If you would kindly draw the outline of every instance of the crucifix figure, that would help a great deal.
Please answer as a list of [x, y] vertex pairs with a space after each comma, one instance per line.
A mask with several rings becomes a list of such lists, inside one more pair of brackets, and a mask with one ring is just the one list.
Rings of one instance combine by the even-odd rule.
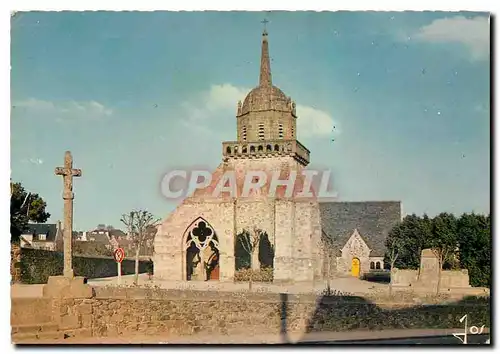
[[66, 151], [64, 161], [64, 167], [56, 167], [55, 174], [63, 176], [64, 189], [63, 193], [64, 207], [64, 269], [63, 273], [65, 277], [73, 278], [74, 277], [72, 265], [72, 241], [73, 219], [73, 202], [74, 196], [73, 191], [73, 177], [80, 177], [83, 172], [79, 169], [73, 169], [73, 159], [70, 151]]

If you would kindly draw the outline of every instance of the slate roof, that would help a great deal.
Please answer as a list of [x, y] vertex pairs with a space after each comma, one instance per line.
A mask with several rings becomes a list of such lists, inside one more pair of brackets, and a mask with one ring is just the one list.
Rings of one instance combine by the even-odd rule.
[[[35, 223], [31, 223], [27, 225], [27, 229], [22, 234], [25, 235], [29, 234], [33, 235], [33, 241], [42, 241], [51, 242], [55, 241], [56, 236], [57, 232], [57, 225], [55, 224]], [[46, 234], [46, 240], [39, 240], [38, 235], [40, 234]]]
[[94, 242], [105, 244], [109, 244], [110, 243], [110, 239], [107, 235], [106, 232], [102, 233], [94, 232], [90, 232], [88, 233], [87, 234], [87, 240], [91, 242], [92, 242], [91, 239], [94, 239], [93, 243]]
[[127, 234], [123, 231], [119, 229], [113, 229], [109, 230], [109, 236], [121, 237], [125, 237], [126, 235]]
[[366, 202], [339, 202], [319, 203], [321, 219], [322, 229], [324, 235], [332, 240], [332, 244], [340, 256], [340, 251], [354, 231], [356, 229], [371, 250], [370, 256], [375, 257], [380, 257], [384, 256], [385, 250], [385, 240], [391, 228], [401, 221], [401, 202], [397, 201], [368, 201]]

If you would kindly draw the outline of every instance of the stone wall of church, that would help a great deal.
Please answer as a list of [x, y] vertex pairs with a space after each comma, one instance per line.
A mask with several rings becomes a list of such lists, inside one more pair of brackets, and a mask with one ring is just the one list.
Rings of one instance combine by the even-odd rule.
[[358, 258], [360, 262], [360, 275], [361, 275], [370, 271], [370, 250], [360, 235], [355, 232], [349, 239], [341, 251], [341, 257], [337, 257], [337, 272], [341, 274], [350, 274], [352, 269], [352, 264], [353, 258]]
[[[275, 246], [274, 276], [275, 282], [308, 281], [322, 276], [322, 252], [319, 246], [321, 231], [318, 203], [309, 201], [295, 201], [291, 199], [282, 199], [278, 200], [268, 199], [264, 196], [253, 198], [242, 198], [235, 200], [210, 198], [205, 200], [202, 195], [197, 197], [189, 197], [162, 223], [155, 239], [155, 252], [154, 261], [155, 277], [160, 279], [179, 280], [186, 280], [185, 239], [186, 230], [192, 222], [201, 217], [209, 223], [217, 234], [220, 244], [220, 281], [229, 281], [233, 279], [235, 266], [234, 251], [234, 236], [246, 229], [250, 231], [255, 227], [268, 233], [269, 239]], [[291, 157], [279, 157], [277, 158], [249, 159], [232, 159], [220, 165], [219, 168], [244, 171], [255, 170], [265, 170], [270, 171], [288, 169], [300, 170], [302, 166]]]
[[234, 204], [230, 202], [220, 202], [210, 201], [198, 202], [188, 199], [183, 202], [161, 225], [155, 238], [154, 272], [156, 278], [170, 280], [186, 280], [186, 275], [185, 244], [185, 234], [187, 229], [194, 221], [200, 217], [207, 221], [215, 231], [219, 240], [220, 250], [220, 280], [229, 280], [233, 278], [235, 266], [234, 263]]

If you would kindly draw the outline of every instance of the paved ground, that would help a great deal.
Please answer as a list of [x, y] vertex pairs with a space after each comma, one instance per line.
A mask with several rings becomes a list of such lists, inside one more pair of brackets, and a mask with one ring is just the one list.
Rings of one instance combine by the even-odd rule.
[[[326, 332], [310, 333], [303, 335], [299, 333], [285, 336], [267, 334], [255, 335], [242, 334], [229, 336], [208, 334], [179, 337], [173, 337], [169, 335], [147, 335], [141, 334], [112, 337], [98, 337], [78, 339], [72, 338], [61, 340], [39, 340], [22, 344], [204, 344], [208, 345], [213, 344], [307, 344], [311, 345], [320, 344], [407, 344], [461, 344], [460, 340], [454, 337], [451, 333], [459, 333], [461, 329], [449, 329], [411, 330], [364, 331], [336, 332]], [[468, 344], [484, 344], [489, 337], [489, 333], [475, 336], [468, 335]]]
[[[216, 282], [194, 282], [159, 281], [149, 280], [146, 274], [140, 274], [139, 279], [139, 285], [158, 286], [164, 289], [206, 290], [221, 291], [248, 291], [248, 283]], [[386, 289], [387, 285], [365, 281], [350, 277], [333, 279], [330, 283], [332, 290], [359, 295], [367, 294], [377, 290]], [[313, 289], [313, 283], [303, 283], [287, 286], [283, 286], [272, 284], [253, 284], [253, 291], [258, 292], [273, 292], [277, 293], [281, 292], [296, 293], [311, 293]], [[42, 297], [43, 284], [16, 284], [11, 287], [11, 297]], [[118, 281], [117, 277], [109, 277], [111, 278], [91, 279], [88, 280], [88, 284], [95, 287], [104, 286], [111, 286], [118, 285]], [[326, 282], [318, 282], [314, 284], [314, 292], [318, 293], [323, 291], [326, 287]], [[134, 279], [133, 275], [122, 276], [121, 285], [131, 285]]]

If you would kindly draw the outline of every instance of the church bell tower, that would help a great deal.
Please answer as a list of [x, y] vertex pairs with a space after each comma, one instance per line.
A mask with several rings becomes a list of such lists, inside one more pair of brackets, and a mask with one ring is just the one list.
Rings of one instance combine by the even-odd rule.
[[291, 98], [286, 96], [282, 90], [272, 84], [272, 78], [269, 51], [269, 43], [267, 29], [263, 29], [262, 38], [259, 84], [249, 92], [243, 102], [238, 102], [237, 109], [237, 141], [223, 142], [223, 156], [225, 161], [230, 158], [242, 159], [253, 158], [261, 158], [281, 156], [291, 156], [304, 167], [309, 164], [309, 150], [297, 140], [297, 118], [295, 102]]

